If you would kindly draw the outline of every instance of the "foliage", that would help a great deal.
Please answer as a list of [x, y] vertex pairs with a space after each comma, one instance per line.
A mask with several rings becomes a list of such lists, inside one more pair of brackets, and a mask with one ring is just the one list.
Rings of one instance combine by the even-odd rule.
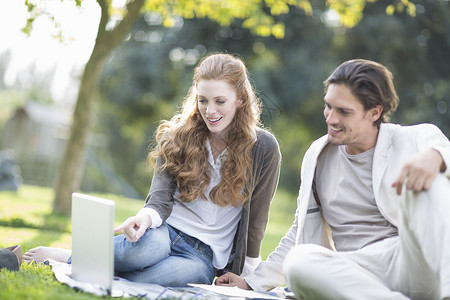
[[230, 1], [177, 1], [173, 2], [163, 1], [147, 1], [145, 7], [146, 11], [157, 12], [162, 18], [162, 24], [167, 27], [171, 27], [175, 25], [177, 16], [185, 19], [200, 18], [207, 18], [218, 23], [222, 27], [227, 27], [231, 25], [235, 18], [245, 20], [242, 24], [243, 27], [250, 29], [253, 34], [266, 37], [271, 35], [277, 38], [284, 38], [285, 24], [281, 21], [275, 20], [275, 16], [288, 13], [292, 7], [300, 8], [308, 14], [312, 14], [312, 8], [310, 2], [306, 0], [275, 0], [262, 2], [256, 1], [244, 1], [232, 0]]

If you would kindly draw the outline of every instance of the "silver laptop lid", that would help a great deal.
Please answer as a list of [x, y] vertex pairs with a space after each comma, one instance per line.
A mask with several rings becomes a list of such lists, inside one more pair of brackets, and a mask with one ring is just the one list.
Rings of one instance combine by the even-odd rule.
[[72, 193], [72, 278], [79, 281], [97, 284], [111, 291], [112, 285], [114, 264], [113, 257], [113, 232], [115, 213], [115, 205], [114, 201], [77, 193]]

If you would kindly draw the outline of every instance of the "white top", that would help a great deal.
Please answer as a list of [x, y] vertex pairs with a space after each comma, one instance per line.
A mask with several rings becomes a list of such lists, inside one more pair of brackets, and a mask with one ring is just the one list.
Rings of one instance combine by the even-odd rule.
[[360, 154], [354, 155], [348, 154], [344, 145], [337, 146], [328, 144], [318, 158], [315, 180], [317, 191], [325, 220], [330, 226], [337, 251], [344, 251], [356, 250], [372, 243], [398, 234], [397, 228], [386, 220], [380, 212], [376, 203], [372, 183], [372, 167], [374, 148]]
[[[199, 240], [210, 246], [213, 252], [213, 263], [214, 267], [221, 269], [226, 266], [232, 247], [233, 241], [241, 216], [242, 206], [234, 207], [230, 205], [223, 207], [217, 205], [212, 202], [209, 196], [210, 191], [220, 182], [221, 178], [220, 170], [222, 165], [222, 162], [226, 160], [228, 153], [226, 149], [214, 160], [209, 139], [207, 139], [206, 144], [209, 154], [208, 161], [211, 165], [210, 172], [210, 176], [211, 180], [205, 192], [206, 200], [199, 198], [191, 202], [183, 202], [179, 200], [180, 191], [177, 188], [174, 195], [174, 204], [172, 212], [166, 223]], [[144, 213], [149, 214], [152, 219], [152, 229], [160, 226], [162, 222], [161, 218], [155, 210], [150, 208], [144, 208], [137, 214]]]

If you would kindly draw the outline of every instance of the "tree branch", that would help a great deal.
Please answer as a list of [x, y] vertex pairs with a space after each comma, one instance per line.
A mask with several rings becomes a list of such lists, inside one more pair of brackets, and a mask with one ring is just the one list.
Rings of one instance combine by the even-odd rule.
[[98, 3], [101, 9], [101, 17], [100, 22], [98, 28], [97, 39], [102, 39], [106, 32], [106, 26], [110, 18], [109, 11], [109, 5], [107, 1], [103, 0], [97, 0]]
[[[131, 30], [139, 16], [141, 12], [141, 9], [144, 4], [146, 0], [137, 0], [131, 1], [127, 4], [126, 8], [126, 12], [122, 19], [113, 30], [109, 31], [106, 30], [106, 26], [110, 18], [108, 9], [109, 7], [105, 0], [97, 0], [102, 10], [102, 19], [100, 23], [101, 31], [99, 27], [98, 37], [97, 38], [101, 39], [103, 43], [96, 43], [101, 44], [108, 49], [113, 49], [121, 43], [125, 37]], [[106, 20], [102, 20], [104, 15], [106, 16]]]

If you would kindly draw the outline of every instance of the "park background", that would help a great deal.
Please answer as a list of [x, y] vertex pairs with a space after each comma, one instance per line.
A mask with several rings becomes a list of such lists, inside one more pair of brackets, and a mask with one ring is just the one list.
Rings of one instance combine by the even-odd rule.
[[[153, 134], [160, 121], [171, 117], [178, 109], [192, 82], [193, 69], [205, 54], [221, 51], [239, 55], [247, 65], [252, 83], [257, 91], [263, 107], [262, 124], [278, 138], [282, 154], [282, 161], [279, 187], [271, 208], [271, 218], [263, 248], [263, 259], [272, 251], [293, 220], [300, 181], [300, 167], [304, 153], [312, 141], [326, 133], [323, 111], [323, 82], [334, 68], [345, 60], [359, 58], [375, 60], [387, 66], [394, 75], [394, 82], [400, 98], [400, 106], [390, 120], [405, 125], [428, 122], [435, 124], [450, 137], [450, 2], [445, 0], [387, 1], [354, 1], [353, 5], [362, 5], [362, 18], [348, 21], [338, 7], [330, 9], [332, 3], [341, 3], [350, 16], [354, 7], [347, 1], [321, 1], [311, 0], [311, 10], [292, 5], [276, 10], [274, 4], [286, 1], [265, 1], [261, 10], [273, 17], [278, 27], [274, 26], [265, 31], [249, 25], [248, 19], [234, 18], [227, 24], [210, 18], [174, 17], [170, 23], [159, 13], [148, 11], [140, 15], [123, 40], [111, 52], [100, 69], [97, 89], [90, 96], [93, 100], [88, 113], [91, 117], [82, 163], [78, 163], [81, 175], [77, 190], [115, 199], [119, 204], [116, 222], [122, 221], [141, 207], [149, 188], [153, 172], [146, 161], [148, 151], [153, 145]], [[66, 26], [63, 19], [55, 18], [56, 28], [46, 14], [36, 14], [30, 36], [20, 32], [4, 35], [0, 55], [0, 148], [2, 154], [13, 159], [18, 168], [14, 169], [21, 182], [17, 191], [0, 192], [0, 246], [8, 246], [12, 243], [23, 243], [26, 249], [42, 244], [70, 247], [70, 213], [54, 206], [54, 187], [66, 146], [71, 134], [71, 125], [83, 72], [93, 47], [101, 11], [94, 1], [34, 1], [48, 4], [43, 7], [21, 7], [20, 18], [12, 14], [8, 20], [20, 19], [20, 28], [26, 28], [26, 22], [35, 8], [78, 14], [71, 28]], [[36, 44], [20, 50], [28, 59], [20, 58], [17, 47], [8, 47], [12, 34], [35, 40]], [[50, 52], [50, 44], [68, 48], [84, 38], [88, 40], [73, 52]], [[50, 35], [36, 37], [40, 25], [50, 27]], [[2, 34], [8, 30], [2, 25]], [[3, 8], [1, 14], [9, 13]]]

